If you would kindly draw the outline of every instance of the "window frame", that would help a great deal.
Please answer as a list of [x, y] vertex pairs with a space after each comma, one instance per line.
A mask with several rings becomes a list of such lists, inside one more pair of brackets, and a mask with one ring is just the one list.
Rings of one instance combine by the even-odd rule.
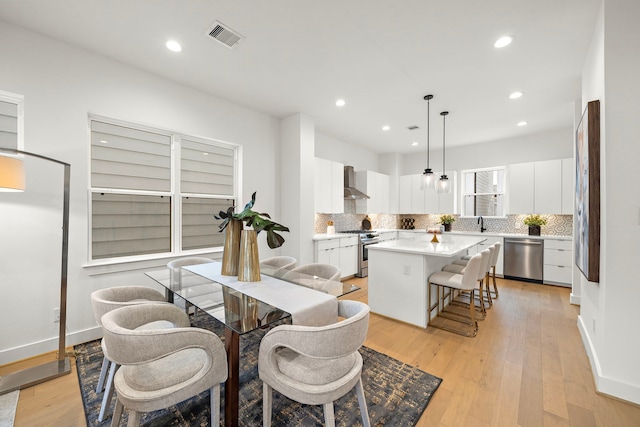
[[[486, 218], [506, 218], [507, 215], [506, 210], [506, 190], [507, 170], [506, 166], [493, 166], [495, 167], [478, 168], [461, 170], [461, 193], [460, 200], [461, 206], [460, 211], [462, 218], [477, 218], [479, 215], [468, 215], [465, 209], [465, 197], [471, 195], [477, 196], [486, 195], [503, 195], [503, 215], [481, 215]], [[466, 192], [466, 173], [488, 172], [487, 171], [503, 171], [503, 191], [501, 192], [480, 193], [470, 192]]]
[[17, 105], [17, 145], [16, 149], [22, 151], [26, 151], [24, 145], [24, 96], [22, 95], [6, 91], [0, 90], [0, 101]]
[[[177, 257], [222, 252], [223, 245], [196, 249], [182, 250], [182, 197], [194, 197], [219, 200], [232, 200], [233, 205], [237, 206], [241, 192], [241, 167], [242, 145], [212, 138], [199, 136], [183, 132], [92, 114], [88, 114], [87, 129], [89, 145], [87, 178], [88, 182], [87, 199], [87, 231], [88, 235], [87, 244], [87, 263], [84, 267], [104, 266], [160, 260], [164, 263]], [[92, 155], [91, 142], [93, 121], [164, 135], [170, 137], [170, 188], [168, 192], [161, 191], [121, 189], [92, 187]], [[93, 220], [92, 197], [93, 193], [123, 194], [153, 196], [167, 196], [171, 199], [170, 216], [170, 251], [158, 253], [93, 259]], [[224, 195], [193, 193], [184, 193], [180, 192], [181, 162], [181, 144], [182, 138], [204, 144], [233, 150], [233, 188], [232, 195]]]

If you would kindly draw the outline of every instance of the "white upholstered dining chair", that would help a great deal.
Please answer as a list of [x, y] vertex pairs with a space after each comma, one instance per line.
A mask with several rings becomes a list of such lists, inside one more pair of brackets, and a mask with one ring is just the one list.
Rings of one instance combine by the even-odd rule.
[[270, 258], [266, 258], [260, 261], [260, 267], [270, 268], [274, 269], [273, 274], [276, 277], [281, 277], [289, 270], [295, 267], [298, 262], [298, 260], [290, 256], [283, 255], [279, 256], [275, 256]]
[[367, 336], [369, 313], [369, 306], [359, 301], [344, 300], [339, 302], [339, 314], [344, 320], [327, 326], [317, 327], [294, 325], [280, 325], [268, 332], [261, 341], [258, 368], [259, 376], [263, 383], [263, 426], [267, 427], [271, 425], [273, 399], [272, 390], [276, 390], [288, 398], [307, 405], [323, 405], [325, 425], [331, 427], [335, 425], [333, 402], [344, 395], [355, 387], [363, 423], [365, 427], [370, 425], [361, 377], [363, 364], [362, 357], [358, 351]]
[[[186, 257], [173, 260], [166, 264], [170, 270], [171, 284], [172, 288], [178, 290], [182, 288], [182, 267], [201, 264], [215, 262], [211, 259], [202, 257], [192, 257]], [[184, 300], [185, 313], [189, 314], [192, 305], [188, 301]], [[197, 307], [194, 306], [194, 317], [197, 316]], [[196, 295], [189, 295], [190, 298]]]
[[[171, 304], [147, 304], [125, 307], [111, 311], [103, 316], [104, 341], [112, 360], [121, 365], [114, 378], [117, 400], [112, 422], [113, 427], [118, 425], [124, 409], [129, 411], [128, 427], [139, 426], [141, 414], [169, 407], [210, 389], [211, 425], [218, 426], [220, 421], [220, 384], [227, 379], [227, 361], [224, 345], [217, 335], [207, 330], [190, 327], [188, 315], [181, 309]], [[140, 327], [155, 322], [170, 322], [175, 328], [141, 330]]]
[[[160, 292], [152, 288], [141, 286], [124, 286], [107, 288], [95, 291], [91, 295], [91, 300], [92, 308], [96, 322], [102, 327], [102, 318], [104, 314], [121, 307], [149, 303], [157, 303], [165, 301], [165, 296]], [[96, 390], [96, 393], [104, 392], [99, 414], [98, 419], [101, 423], [107, 414], [113, 394], [113, 378], [118, 367], [116, 363], [109, 359], [103, 341], [101, 344], [104, 356], [101, 370]]]

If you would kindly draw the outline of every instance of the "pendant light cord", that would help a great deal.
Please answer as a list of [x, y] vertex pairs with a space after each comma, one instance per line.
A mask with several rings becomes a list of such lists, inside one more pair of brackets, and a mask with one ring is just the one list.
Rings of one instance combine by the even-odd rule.
[[427, 162], [426, 166], [425, 173], [430, 170], [430, 165], [429, 167], [430, 159], [430, 152], [429, 154], [430, 148], [430, 100], [434, 97], [432, 94], [428, 94], [423, 97], [423, 99], [427, 101], [427, 149], [426, 158]]
[[445, 145], [446, 137], [445, 139], [446, 123], [446, 115], [448, 115], [448, 111], [444, 111], [440, 113], [443, 117], [443, 168], [442, 175], [446, 177], [445, 162], [445, 153], [446, 155]]
[[430, 158], [429, 154], [430, 146], [430, 125], [429, 121], [430, 111], [430, 99], [431, 99], [429, 95], [428, 94], [425, 98], [427, 99], [427, 169], [429, 169]]

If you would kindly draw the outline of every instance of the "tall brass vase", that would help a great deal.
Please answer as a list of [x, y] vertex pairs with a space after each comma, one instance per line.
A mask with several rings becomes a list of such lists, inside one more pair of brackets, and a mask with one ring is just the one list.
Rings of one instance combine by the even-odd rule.
[[241, 234], [243, 227], [243, 222], [240, 220], [231, 220], [228, 224], [225, 230], [225, 239], [222, 262], [221, 274], [227, 276], [238, 276], [238, 271], [240, 248]]
[[242, 235], [240, 243], [240, 256], [238, 270], [238, 281], [253, 282], [261, 280], [259, 263], [259, 259], [257, 238], [257, 234], [255, 230], [242, 230]]

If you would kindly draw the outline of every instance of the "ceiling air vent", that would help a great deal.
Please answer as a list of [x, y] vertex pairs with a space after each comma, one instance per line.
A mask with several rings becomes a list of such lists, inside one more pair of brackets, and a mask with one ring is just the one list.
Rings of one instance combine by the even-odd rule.
[[415, 130], [419, 129], [419, 126], [415, 125], [410, 125], [412, 126], [408, 126], [407, 129], [410, 130]]
[[218, 21], [217, 21], [209, 28], [208, 35], [228, 47], [231, 48], [235, 47], [244, 37], [227, 26]]

